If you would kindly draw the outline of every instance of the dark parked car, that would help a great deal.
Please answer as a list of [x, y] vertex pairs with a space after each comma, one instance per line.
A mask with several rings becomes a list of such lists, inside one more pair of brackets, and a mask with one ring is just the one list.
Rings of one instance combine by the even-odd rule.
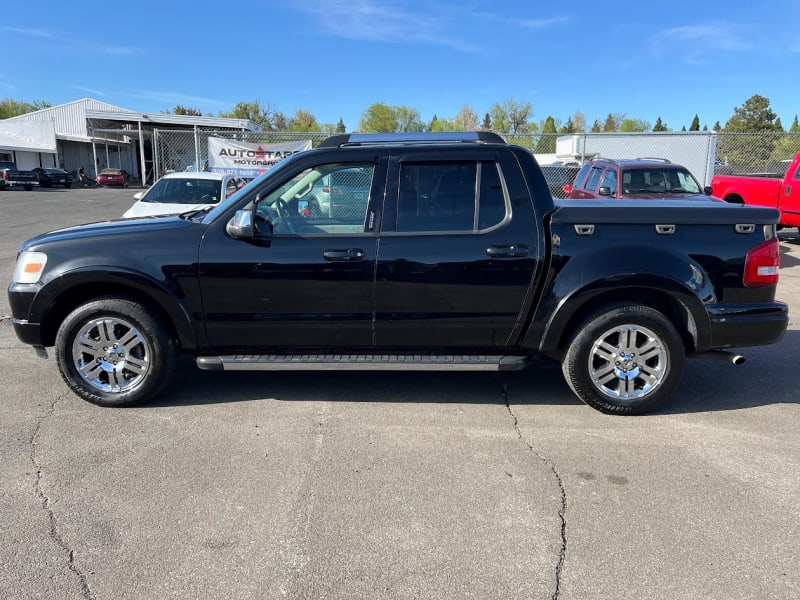
[[703, 188], [685, 166], [662, 159], [634, 159], [614, 160], [605, 158], [591, 160], [584, 164], [577, 176], [567, 197], [574, 199], [621, 198], [664, 199], [691, 199], [712, 200], [710, 187]]
[[578, 163], [570, 163], [568, 164], [560, 164], [544, 165], [541, 167], [542, 171], [551, 193], [554, 198], [567, 198], [573, 183], [581, 168]]
[[126, 187], [128, 186], [129, 178], [127, 171], [117, 168], [107, 168], [100, 171], [97, 178], [97, 184], [105, 186], [115, 186]]
[[70, 174], [64, 170], [59, 168], [43, 168], [39, 167], [31, 170], [38, 176], [39, 185], [43, 187], [52, 187], [56, 185], [67, 187], [72, 187], [72, 178]]

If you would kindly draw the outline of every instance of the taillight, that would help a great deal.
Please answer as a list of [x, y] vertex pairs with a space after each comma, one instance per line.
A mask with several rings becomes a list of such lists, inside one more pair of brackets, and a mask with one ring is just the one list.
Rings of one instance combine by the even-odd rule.
[[745, 287], [754, 287], [776, 285], [779, 278], [780, 252], [779, 242], [777, 238], [773, 238], [751, 249], [746, 256], [743, 280]]
[[562, 187], [563, 192], [568, 195], [571, 193], [573, 186], [572, 184], [564, 184]]

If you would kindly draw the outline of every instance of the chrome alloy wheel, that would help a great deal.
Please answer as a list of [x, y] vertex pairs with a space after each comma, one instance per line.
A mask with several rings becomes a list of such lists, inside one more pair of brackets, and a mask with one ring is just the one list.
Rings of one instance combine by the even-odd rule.
[[588, 363], [592, 384], [604, 395], [613, 399], [636, 400], [651, 393], [659, 387], [667, 376], [669, 369], [669, 355], [663, 341], [651, 330], [645, 327], [632, 325], [620, 325], [606, 331], [593, 343], [588, 359]]
[[147, 339], [129, 322], [118, 317], [110, 318], [93, 319], [84, 324], [74, 337], [72, 347], [72, 359], [77, 372], [84, 381], [97, 390], [114, 393], [126, 392], [137, 387], [145, 380], [149, 370], [152, 351]]

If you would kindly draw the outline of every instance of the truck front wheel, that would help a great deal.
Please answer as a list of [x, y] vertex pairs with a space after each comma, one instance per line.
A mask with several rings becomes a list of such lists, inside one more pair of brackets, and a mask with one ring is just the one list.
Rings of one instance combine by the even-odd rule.
[[125, 297], [110, 296], [97, 299], [80, 306], [68, 315], [57, 332], [55, 348], [56, 358], [61, 375], [72, 390], [85, 400], [103, 406], [130, 406], [150, 400], [166, 386], [176, 368], [177, 354], [175, 344], [158, 318], [148, 312], [144, 305]]
[[594, 312], [580, 323], [567, 343], [562, 360], [562, 371], [569, 386], [578, 397], [587, 404], [604, 413], [630, 415], [645, 413], [668, 399], [680, 382], [685, 358], [683, 343], [673, 324], [662, 313], [647, 306], [635, 304], [614, 304]]

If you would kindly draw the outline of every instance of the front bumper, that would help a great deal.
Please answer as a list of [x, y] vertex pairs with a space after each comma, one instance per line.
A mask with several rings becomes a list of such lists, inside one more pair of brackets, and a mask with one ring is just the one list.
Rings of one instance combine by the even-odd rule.
[[12, 325], [17, 336], [23, 343], [39, 346], [45, 346], [42, 336], [41, 317], [33, 312], [34, 301], [41, 288], [40, 284], [22, 284], [12, 283], [8, 289], [8, 296], [12, 317]]

